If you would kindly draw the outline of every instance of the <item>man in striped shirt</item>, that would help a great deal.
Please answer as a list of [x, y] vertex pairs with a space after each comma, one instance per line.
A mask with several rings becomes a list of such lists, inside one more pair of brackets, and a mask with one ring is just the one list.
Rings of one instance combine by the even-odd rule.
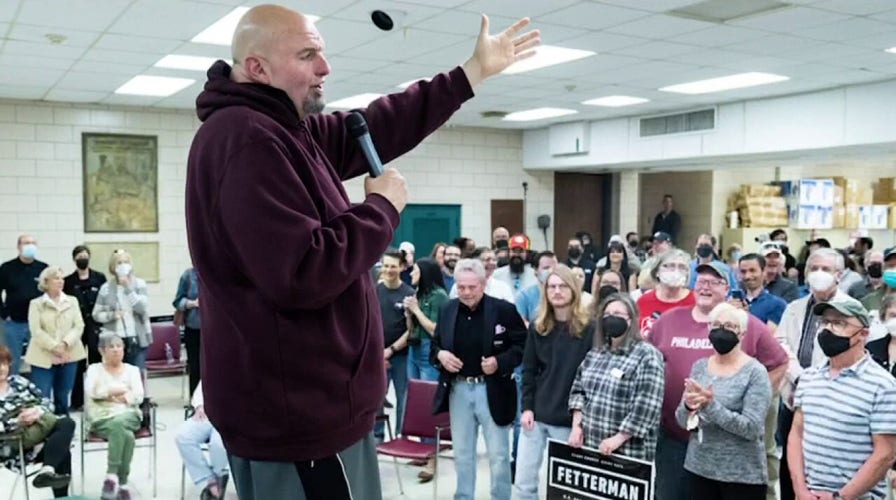
[[829, 360], [820, 365], [806, 369], [799, 379], [794, 400], [795, 414], [788, 440], [788, 460], [795, 493], [799, 499], [825, 500], [842, 498], [867, 500], [884, 498], [886, 487], [884, 479], [896, 456], [896, 380], [870, 358], [865, 349], [869, 323], [868, 311], [855, 299], [841, 299], [815, 305], [812, 312], [820, 317], [817, 339], [819, 345]]

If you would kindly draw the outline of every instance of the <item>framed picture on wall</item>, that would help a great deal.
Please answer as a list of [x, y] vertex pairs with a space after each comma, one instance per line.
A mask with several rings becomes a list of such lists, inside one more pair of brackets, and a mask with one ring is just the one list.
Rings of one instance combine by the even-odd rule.
[[156, 136], [92, 133], [82, 133], [84, 231], [89, 233], [96, 232], [158, 232], [158, 142]]
[[131, 255], [134, 275], [143, 279], [148, 283], [156, 283], [160, 282], [159, 259], [159, 242], [98, 242], [84, 242], [89, 247], [94, 269], [104, 272], [111, 279], [108, 264], [113, 252], [119, 249], [123, 249]]

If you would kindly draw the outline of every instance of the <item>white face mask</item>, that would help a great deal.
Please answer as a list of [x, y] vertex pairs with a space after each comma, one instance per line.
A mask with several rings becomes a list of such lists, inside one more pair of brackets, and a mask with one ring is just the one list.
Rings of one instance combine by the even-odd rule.
[[670, 287], [681, 287], [685, 286], [686, 278], [682, 272], [675, 270], [666, 270], [658, 272], [659, 281], [663, 284]]
[[132, 265], [129, 263], [119, 263], [115, 269], [116, 275], [119, 277], [126, 277], [131, 273], [132, 269]]
[[896, 335], [896, 318], [890, 318], [884, 322], [884, 325], [887, 329], [891, 335]]
[[826, 291], [833, 287], [836, 283], [836, 279], [833, 274], [825, 271], [811, 271], [807, 277], [807, 282], [813, 291]]

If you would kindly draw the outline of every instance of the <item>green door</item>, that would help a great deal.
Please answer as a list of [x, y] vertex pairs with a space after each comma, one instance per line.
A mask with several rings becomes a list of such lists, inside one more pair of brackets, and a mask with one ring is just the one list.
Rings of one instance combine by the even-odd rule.
[[460, 236], [461, 205], [408, 204], [401, 215], [401, 221], [394, 235], [393, 245], [396, 249], [402, 241], [409, 241], [415, 245], [417, 259], [428, 257], [434, 245], [438, 242], [450, 243], [454, 238]]

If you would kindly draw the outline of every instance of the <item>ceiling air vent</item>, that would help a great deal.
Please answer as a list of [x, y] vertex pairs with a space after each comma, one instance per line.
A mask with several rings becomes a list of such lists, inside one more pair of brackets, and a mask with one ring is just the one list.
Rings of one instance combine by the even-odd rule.
[[640, 119], [640, 137], [646, 137], [710, 130], [715, 129], [715, 108], [695, 111]]

